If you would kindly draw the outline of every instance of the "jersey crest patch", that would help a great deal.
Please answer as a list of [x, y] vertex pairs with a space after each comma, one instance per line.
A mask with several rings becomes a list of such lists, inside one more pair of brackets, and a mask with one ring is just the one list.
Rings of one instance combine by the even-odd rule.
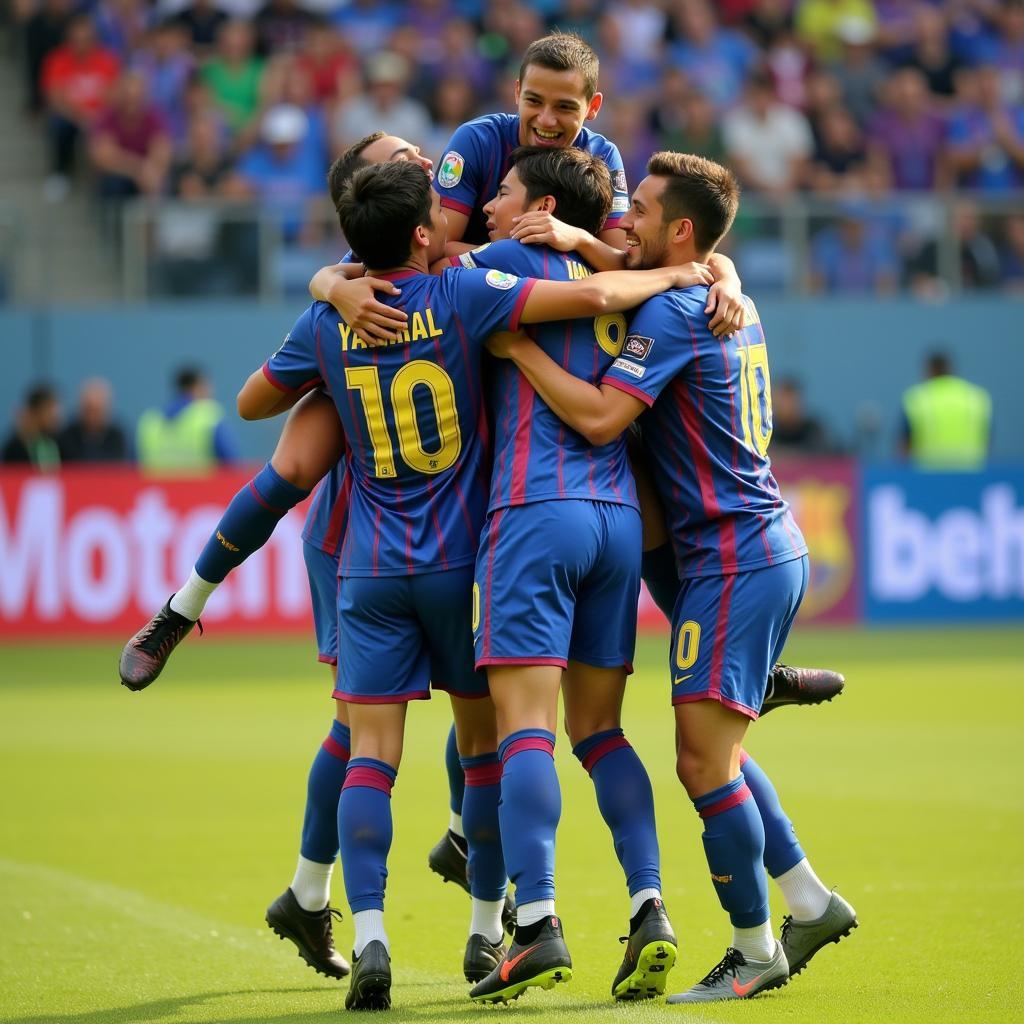
[[645, 375], [646, 371], [646, 367], [638, 365], [630, 360], [619, 358], [612, 363], [613, 367], [629, 374], [639, 379]]
[[622, 354], [636, 360], [645, 360], [652, 348], [654, 343], [654, 339], [636, 334], [631, 334], [626, 337], [622, 350]]
[[462, 177], [465, 165], [465, 161], [462, 155], [455, 151], [449, 151], [444, 157], [437, 176], [438, 185], [445, 188], [453, 188], [458, 184]]
[[497, 270], [492, 269], [486, 273], [485, 281], [488, 285], [499, 290], [507, 290], [513, 287], [519, 281], [516, 276]]
[[611, 173], [612, 186], [614, 191], [623, 192], [627, 192], [627, 180], [624, 170], [617, 170]]

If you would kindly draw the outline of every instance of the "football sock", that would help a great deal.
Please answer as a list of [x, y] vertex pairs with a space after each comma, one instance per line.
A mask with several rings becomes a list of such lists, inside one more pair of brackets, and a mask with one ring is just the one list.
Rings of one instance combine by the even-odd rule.
[[[654, 888], [646, 888], [630, 895], [630, 915], [631, 921], [635, 919], [646, 902], [655, 899], [661, 899], [661, 893], [660, 889]], [[631, 927], [631, 932], [636, 928]]]
[[333, 868], [333, 860], [329, 863], [318, 863], [300, 855], [293, 880], [290, 887], [300, 907], [304, 910], [310, 912], [322, 911], [329, 902], [330, 881]]
[[472, 914], [469, 929], [469, 935], [480, 934], [489, 942], [496, 946], [501, 943], [504, 932], [502, 918], [505, 902], [504, 897], [498, 900], [484, 900], [473, 897], [472, 902]]
[[[302, 857], [323, 864], [333, 863], [338, 855], [338, 803], [349, 759], [350, 731], [348, 726], [334, 719], [328, 735], [317, 752], [310, 769], [307, 784], [307, 794], [300, 848]], [[304, 909], [323, 909], [308, 907]]]
[[498, 752], [502, 762], [499, 811], [501, 841], [508, 874], [517, 887], [517, 902], [520, 908], [538, 901], [553, 901], [555, 894], [554, 878], [555, 836], [561, 811], [561, 794], [553, 758], [555, 738], [553, 733], [538, 728], [514, 732], [501, 742]]
[[[503, 904], [507, 879], [505, 864], [502, 850], [499, 820], [499, 805], [502, 769], [497, 752], [461, 759], [461, 765], [465, 775], [466, 786], [463, 807], [463, 820], [467, 845], [467, 875], [474, 901], [499, 901]], [[481, 933], [490, 938], [491, 933]]]
[[197, 571], [193, 568], [185, 585], [172, 596], [169, 603], [172, 611], [194, 622], [200, 618], [205, 607], [207, 601], [219, 584], [207, 581], [198, 575]]
[[652, 598], [667, 619], [671, 622], [675, 603], [679, 593], [681, 585], [678, 575], [674, 552], [670, 543], [665, 543], [659, 547], [642, 552], [641, 576]]
[[740, 767], [745, 781], [752, 795], [763, 824], [765, 836], [764, 867], [773, 878], [782, 874], [804, 859], [804, 853], [796, 837], [792, 823], [783, 810], [777, 793], [770, 779], [763, 770], [745, 750], [740, 751]]
[[267, 542], [280, 519], [292, 508], [308, 496], [310, 491], [296, 487], [281, 477], [268, 462], [232, 499], [196, 562], [195, 570], [202, 579], [214, 583], [221, 583], [228, 573]]
[[458, 814], [454, 812], [450, 812], [448, 830], [453, 836], [465, 840], [465, 832], [462, 814]]
[[387, 876], [387, 859], [393, 836], [391, 804], [391, 791], [397, 775], [396, 769], [384, 762], [373, 758], [352, 758], [349, 763], [337, 808], [337, 823], [344, 881], [350, 909], [354, 915], [362, 911], [383, 910], [385, 881]]
[[445, 750], [445, 764], [449, 788], [449, 803], [452, 819], [459, 827], [454, 824], [449, 823], [449, 829], [459, 835], [463, 835], [461, 824], [462, 807], [464, 798], [465, 783], [464, 776], [457, 747], [456, 734], [454, 724], [450, 730], [447, 738]]
[[750, 791], [741, 773], [736, 779], [694, 800], [693, 804], [704, 822], [703, 843], [713, 882], [721, 904], [728, 913], [734, 926], [745, 930], [760, 926], [769, 919], [767, 884], [763, 866], [764, 828]]
[[353, 954], [357, 959], [369, 943], [376, 940], [382, 942], [386, 950], [390, 953], [389, 941], [384, 926], [384, 919], [383, 910], [377, 909], [369, 909], [363, 911], [353, 912], [353, 919], [355, 935], [353, 949]]
[[760, 925], [748, 928], [734, 927], [734, 931], [732, 945], [744, 955], [744, 959], [764, 962], [771, 959], [775, 951], [775, 940], [772, 933], [770, 919]]
[[651, 895], [661, 895], [660, 860], [652, 788], [647, 772], [635, 751], [625, 738], [621, 727], [596, 733], [576, 745], [573, 752], [593, 780], [600, 811], [612, 835], [615, 851], [625, 875], [628, 891], [632, 894], [650, 890]]
[[786, 901], [788, 909], [795, 920], [802, 921], [813, 921], [823, 916], [831, 899], [831, 893], [818, 878], [805, 857], [797, 864], [786, 872], [775, 877]]
[[538, 925], [548, 917], [555, 914], [555, 899], [545, 899], [523, 904], [517, 904], [516, 913], [516, 930], [515, 937], [517, 943], [528, 942], [532, 941], [540, 931], [539, 927], [529, 930], [533, 926]]

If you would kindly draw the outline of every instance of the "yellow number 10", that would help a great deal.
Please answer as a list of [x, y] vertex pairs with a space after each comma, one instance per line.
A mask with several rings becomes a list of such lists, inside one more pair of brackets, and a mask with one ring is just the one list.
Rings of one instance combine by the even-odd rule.
[[738, 348], [741, 372], [741, 419], [744, 441], [748, 447], [765, 457], [772, 434], [771, 403], [771, 391], [766, 344], [761, 343]]
[[[439, 365], [425, 360], [414, 360], [401, 367], [392, 380], [390, 399], [398, 434], [399, 449], [404, 462], [415, 471], [431, 475], [443, 472], [454, 464], [461, 450], [461, 436], [456, 407], [456, 399], [453, 381]], [[387, 426], [378, 369], [374, 366], [345, 368], [347, 388], [359, 392], [373, 448], [376, 477], [393, 477], [397, 476], [394, 453], [394, 445]], [[426, 388], [430, 396], [437, 427], [439, 446], [433, 453], [425, 449], [419, 427], [414, 399], [415, 389], [421, 386]]]

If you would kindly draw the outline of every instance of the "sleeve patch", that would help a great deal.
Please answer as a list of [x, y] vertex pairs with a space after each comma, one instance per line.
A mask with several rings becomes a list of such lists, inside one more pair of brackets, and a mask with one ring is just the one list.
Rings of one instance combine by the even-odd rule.
[[624, 170], [617, 170], [612, 172], [611, 178], [613, 190], [617, 192], [626, 192], [628, 189], [626, 176]]
[[485, 279], [487, 285], [500, 290], [506, 290], [510, 289], [516, 285], [519, 279], [514, 275], [508, 274], [501, 271], [493, 269], [487, 272]]
[[628, 334], [623, 345], [622, 352], [624, 355], [637, 360], [645, 360], [652, 348], [654, 343], [654, 339], [637, 334]]
[[477, 267], [476, 263], [471, 252], [466, 252], [457, 257], [459, 263], [465, 268], [472, 269]]
[[630, 360], [618, 358], [612, 363], [612, 368], [620, 370], [631, 375], [638, 379], [643, 377], [646, 372], [646, 367], [638, 365]]
[[436, 180], [439, 186], [447, 189], [454, 188], [461, 180], [465, 167], [464, 157], [456, 151], [450, 151], [444, 155]]
[[621, 196], [615, 196], [612, 201], [611, 208], [611, 214], [619, 214], [624, 213], [628, 210], [630, 203], [629, 198], [623, 195]]

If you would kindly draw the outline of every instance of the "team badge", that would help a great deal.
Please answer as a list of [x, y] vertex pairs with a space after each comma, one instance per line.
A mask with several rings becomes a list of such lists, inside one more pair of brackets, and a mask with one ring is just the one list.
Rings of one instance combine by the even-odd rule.
[[438, 184], [445, 188], [452, 188], [458, 184], [461, 179], [465, 165], [464, 157], [455, 151], [449, 151], [444, 157], [437, 175]]
[[626, 192], [628, 189], [626, 176], [624, 170], [617, 170], [612, 172], [611, 177], [613, 190], [619, 192]]
[[654, 343], [654, 339], [636, 334], [631, 334], [626, 337], [622, 350], [622, 354], [637, 360], [645, 360], [652, 348]]
[[487, 272], [485, 279], [486, 283], [490, 286], [502, 290], [507, 290], [513, 287], [518, 281], [518, 277], [493, 269]]

